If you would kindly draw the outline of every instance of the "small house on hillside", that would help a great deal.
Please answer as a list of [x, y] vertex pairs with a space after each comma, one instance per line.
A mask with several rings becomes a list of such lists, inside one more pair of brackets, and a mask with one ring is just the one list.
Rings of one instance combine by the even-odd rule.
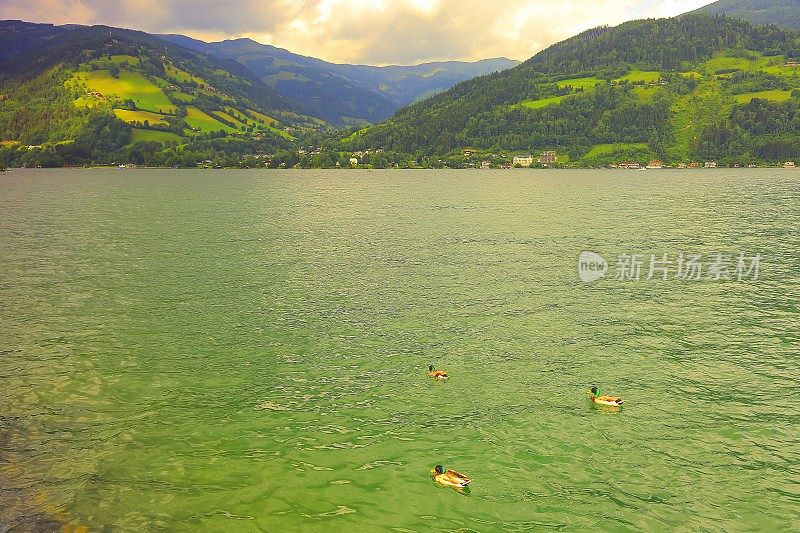
[[660, 160], [655, 159], [657, 160], [652, 160], [648, 163], [646, 168], [649, 169], [662, 169], [663, 167], [663, 162]]

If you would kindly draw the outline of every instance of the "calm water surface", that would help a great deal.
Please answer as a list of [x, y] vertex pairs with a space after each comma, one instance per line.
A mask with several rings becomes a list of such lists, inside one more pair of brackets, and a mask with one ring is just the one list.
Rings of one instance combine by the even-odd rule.
[[[90, 530], [263, 531], [469, 531], [589, 530], [776, 531], [800, 530], [800, 171], [384, 171], [16, 171], [0, 178], [0, 530], [89, 526]], [[588, 285], [577, 281], [576, 258], [585, 248], [616, 258], [617, 253], [743, 252], [764, 255], [758, 282], [604, 281]], [[466, 472], [475, 480], [468, 495], [433, 485], [428, 472], [438, 463]], [[592, 408], [586, 391], [593, 382], [626, 398], [627, 406], [617, 413]], [[429, 363], [450, 371], [449, 383], [433, 383], [423, 373]]]

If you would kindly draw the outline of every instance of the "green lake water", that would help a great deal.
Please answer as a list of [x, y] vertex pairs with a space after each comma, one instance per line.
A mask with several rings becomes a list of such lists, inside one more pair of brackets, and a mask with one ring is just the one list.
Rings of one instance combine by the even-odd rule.
[[[800, 522], [800, 170], [718, 171], [232, 171], [14, 170], [0, 179], [0, 531], [88, 528], [92, 531], [538, 531], [797, 531]], [[618, 254], [741, 253], [763, 255], [758, 281], [578, 281], [577, 258], [583, 249], [599, 252], [614, 265]], [[467, 473], [474, 481], [466, 495], [431, 483], [430, 471], [437, 463]], [[619, 412], [595, 408], [587, 397], [592, 383], [627, 400]], [[449, 383], [434, 382], [424, 374], [430, 363], [451, 373]]]

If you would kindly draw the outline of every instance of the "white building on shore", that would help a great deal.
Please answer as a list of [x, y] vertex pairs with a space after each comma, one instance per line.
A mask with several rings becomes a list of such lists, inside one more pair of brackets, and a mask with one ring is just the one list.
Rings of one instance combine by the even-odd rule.
[[530, 155], [525, 155], [521, 156], [514, 156], [512, 165], [515, 166], [529, 167], [533, 164], [534, 158]]

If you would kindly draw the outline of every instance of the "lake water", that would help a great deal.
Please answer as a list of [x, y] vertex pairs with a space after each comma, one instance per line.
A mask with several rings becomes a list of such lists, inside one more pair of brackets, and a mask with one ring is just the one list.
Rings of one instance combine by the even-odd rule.
[[[632, 530], [777, 531], [800, 530], [800, 170], [707, 171], [231, 171], [15, 170], [0, 177], [0, 529], [87, 528], [92, 530], [263, 531], [423, 531]], [[644, 280], [650, 254], [711, 253], [762, 255], [758, 280]], [[642, 280], [578, 281], [577, 257], [584, 249], [601, 253], [614, 269], [618, 254], [645, 254]], [[465, 472], [474, 480], [466, 495], [431, 483], [430, 470], [438, 463]], [[592, 383], [627, 400], [621, 412], [594, 408], [587, 396]], [[424, 373], [430, 363], [450, 372], [450, 382], [433, 382]]]

